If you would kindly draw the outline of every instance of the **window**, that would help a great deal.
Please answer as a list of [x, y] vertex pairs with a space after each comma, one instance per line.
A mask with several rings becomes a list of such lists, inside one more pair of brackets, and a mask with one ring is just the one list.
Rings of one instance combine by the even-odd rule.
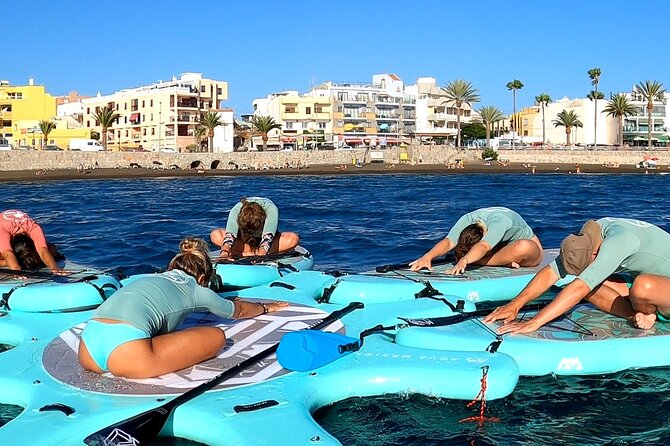
[[126, 103], [124, 103], [124, 110], [128, 110], [127, 109], [128, 104]]
[[217, 95], [221, 95], [222, 93], [222, 89], [221, 87], [217, 87]]
[[324, 122], [318, 122], [317, 124], [319, 129], [326, 129], [326, 124], [328, 123]]
[[206, 87], [205, 85], [201, 85], [201, 90], [200, 88], [201, 93], [207, 92], [206, 91]]
[[144, 128], [143, 131], [143, 136], [146, 136], [147, 132], [145, 131], [148, 129]]
[[118, 105], [117, 103], [115, 108], [117, 112], [119, 109], [119, 104]]
[[142, 100], [142, 108], [146, 107], [145, 106], [145, 100]]
[[312, 108], [310, 107], [306, 107], [306, 114], [308, 114], [308, 115], [312, 113], [312, 110], [311, 112]]
[[151, 99], [150, 102], [150, 106], [153, 107], [153, 99]]
[[285, 122], [285, 129], [289, 130], [292, 129], [293, 129], [293, 122]]
[[127, 138], [129, 135], [129, 131], [127, 130], [125, 130], [125, 137]]
[[90, 107], [87, 107], [87, 112], [85, 113], [90, 114]]
[[150, 120], [153, 121], [154, 120], [154, 116], [152, 112], [150, 115]]
[[86, 127], [90, 127], [90, 121], [87, 120], [86, 123]]
[[155, 135], [155, 128], [152, 127], [151, 130], [151, 135]]

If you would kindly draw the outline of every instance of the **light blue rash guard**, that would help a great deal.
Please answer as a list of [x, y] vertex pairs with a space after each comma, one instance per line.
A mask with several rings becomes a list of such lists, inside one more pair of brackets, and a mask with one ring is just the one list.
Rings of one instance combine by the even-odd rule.
[[[640, 220], [607, 217], [597, 220], [601, 228], [601, 233], [603, 241], [595, 259], [578, 277], [587, 284], [591, 290], [602, 283], [610, 276], [616, 273], [628, 273], [634, 276], [644, 273], [670, 277], [670, 234], [655, 225]], [[568, 274], [558, 264], [556, 260], [549, 265], [560, 277], [564, 277]]]
[[223, 318], [231, 318], [235, 311], [234, 303], [229, 300], [222, 298], [212, 290], [199, 285], [193, 277], [180, 270], [171, 271], [140, 278], [132, 282], [115, 293], [98, 307], [92, 318], [112, 319], [132, 325], [147, 333], [151, 337], [172, 332], [191, 313], [197, 311], [208, 311]]
[[[261, 233], [253, 234], [256, 237], [261, 237], [266, 234], [275, 235], [278, 229], [278, 224], [279, 214], [277, 206], [269, 199], [260, 197], [250, 197], [245, 200], [249, 202], [254, 202], [260, 205], [264, 209], [266, 216]], [[226, 231], [237, 237], [239, 230], [237, 219], [243, 203], [239, 201], [231, 210], [228, 216], [226, 227]]]
[[485, 233], [482, 240], [488, 243], [492, 248], [501, 243], [508, 243], [521, 240], [534, 238], [534, 232], [518, 213], [510, 209], [503, 207], [490, 207], [476, 210], [462, 216], [451, 229], [446, 237], [455, 245], [457, 245], [460, 234], [467, 226], [480, 222], [486, 229]]

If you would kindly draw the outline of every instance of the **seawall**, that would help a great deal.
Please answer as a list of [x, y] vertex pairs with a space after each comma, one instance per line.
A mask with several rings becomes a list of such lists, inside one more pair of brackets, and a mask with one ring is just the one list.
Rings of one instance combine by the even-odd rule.
[[[200, 161], [205, 169], [212, 168], [213, 164], [219, 169], [236, 166], [261, 167], [300, 167], [308, 165], [329, 165], [350, 164], [355, 159], [370, 161], [370, 153], [363, 149], [338, 151], [304, 151], [207, 153], [106, 152], [80, 152], [22, 151], [17, 150], [0, 152], [0, 169], [4, 171], [15, 171], [41, 169], [74, 169], [96, 166], [103, 168], [127, 168], [134, 164], [143, 167], [161, 166], [166, 168], [173, 165], [186, 170], [195, 162]], [[670, 151], [622, 150], [544, 150], [531, 149], [527, 150], [499, 150], [499, 159], [506, 159], [513, 163], [532, 163], [599, 164], [616, 162], [622, 165], [634, 165], [643, 160], [644, 155], [658, 158], [658, 165], [668, 165], [670, 158]], [[466, 164], [482, 164], [481, 149], [458, 150], [442, 146], [410, 146], [405, 150], [394, 148], [374, 152], [383, 153], [384, 163], [399, 163], [407, 160], [425, 164], [447, 164], [461, 158]]]

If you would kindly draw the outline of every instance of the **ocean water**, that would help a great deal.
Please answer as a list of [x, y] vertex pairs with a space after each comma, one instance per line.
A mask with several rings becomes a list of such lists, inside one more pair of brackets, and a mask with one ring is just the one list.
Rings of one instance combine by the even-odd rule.
[[[586, 219], [610, 216], [638, 218], [670, 229], [670, 178], [658, 175], [568, 175], [564, 174], [434, 175], [386, 175], [363, 176], [235, 177], [11, 183], [0, 183], [0, 209], [18, 208], [26, 211], [41, 223], [47, 235], [73, 261], [104, 269], [119, 267], [128, 274], [164, 268], [184, 235], [207, 236], [212, 228], [225, 225], [228, 210], [243, 196], [268, 196], [280, 207], [280, 228], [300, 233], [302, 245], [313, 251], [317, 269], [364, 271], [378, 265], [415, 259], [429, 249], [463, 213], [485, 206], [506, 206], [519, 211], [537, 232], [545, 247], [557, 247], [564, 236], [579, 229]], [[505, 399], [488, 403], [487, 415], [501, 419], [497, 422], [480, 425], [458, 421], [475, 413], [461, 401], [440, 400], [418, 395], [394, 395], [345, 401], [320, 409], [316, 420], [346, 445], [553, 445], [558, 443], [588, 445], [637, 445], [670, 444], [670, 369], [663, 368], [587, 377], [554, 377], [522, 378], [515, 392]], [[17, 415], [17, 407], [0, 405], [0, 426]], [[188, 445], [192, 442], [165, 440], [157, 444]]]

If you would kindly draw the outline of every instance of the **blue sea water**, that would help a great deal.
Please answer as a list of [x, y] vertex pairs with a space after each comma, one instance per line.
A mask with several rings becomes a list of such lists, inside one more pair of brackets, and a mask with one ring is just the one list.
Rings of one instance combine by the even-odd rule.
[[[128, 273], [164, 268], [184, 235], [206, 236], [212, 228], [224, 225], [228, 210], [243, 196], [268, 196], [280, 207], [280, 228], [300, 233], [303, 245], [314, 253], [317, 269], [364, 271], [378, 265], [415, 259], [431, 247], [463, 213], [485, 206], [505, 206], [518, 210], [537, 232], [545, 247], [557, 247], [564, 236], [579, 229], [586, 219], [610, 216], [638, 218], [670, 229], [670, 184], [667, 175], [528, 175], [524, 174], [452, 175], [386, 175], [362, 176], [233, 177], [9, 183], [0, 184], [0, 209], [24, 209], [41, 223], [47, 235], [71, 260], [102, 269], [120, 267]], [[487, 415], [500, 418], [500, 422], [480, 425], [458, 421], [475, 413], [461, 401], [440, 400], [416, 395], [395, 395], [344, 401], [318, 411], [317, 420], [346, 445], [553, 445], [558, 443], [588, 445], [633, 445], [670, 444], [670, 369], [663, 368], [588, 377], [554, 377], [522, 378], [515, 392], [505, 399], [488, 403]], [[14, 415], [10, 406], [0, 407], [0, 426]]]

